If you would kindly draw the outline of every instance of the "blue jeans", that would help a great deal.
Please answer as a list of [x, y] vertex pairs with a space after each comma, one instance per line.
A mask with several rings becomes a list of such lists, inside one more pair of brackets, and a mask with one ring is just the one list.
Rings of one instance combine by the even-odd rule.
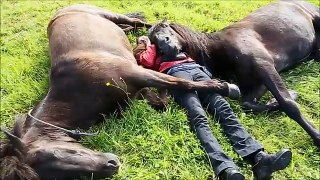
[[[187, 110], [188, 117], [191, 128], [195, 133], [200, 141], [209, 158], [216, 175], [225, 169], [230, 167], [234, 168], [238, 168], [229, 156], [225, 154], [217, 140], [213, 135], [208, 123], [207, 117], [203, 107], [207, 107], [208, 112], [214, 117], [216, 117], [221, 126], [223, 131], [230, 141], [235, 151], [241, 156], [245, 158], [263, 149], [263, 148], [244, 128], [241, 124], [237, 116], [235, 115], [228, 102], [220, 95], [211, 91], [194, 91], [188, 90], [184, 91], [178, 90], [180, 91], [171, 91], [171, 93], [177, 103]], [[204, 67], [194, 63], [186, 63], [182, 64], [179, 64], [171, 68], [166, 74], [189, 80], [197, 81], [210, 80], [211, 78], [211, 73], [207, 71]]]

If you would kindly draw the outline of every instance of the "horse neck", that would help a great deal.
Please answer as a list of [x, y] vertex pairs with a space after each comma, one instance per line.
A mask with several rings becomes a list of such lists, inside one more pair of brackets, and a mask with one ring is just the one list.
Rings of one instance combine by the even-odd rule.
[[219, 40], [221, 40], [220, 32], [219, 31], [217, 32], [208, 32], [210, 33], [204, 32], [199, 33], [202, 35], [202, 38], [205, 42], [206, 40], [206, 46], [209, 50], [209, 46], [211, 48], [213, 45], [219, 42]]
[[34, 117], [28, 115], [23, 123], [21, 133], [21, 137], [26, 143], [30, 142], [35, 141], [40, 138], [49, 140], [66, 139], [70, 139], [66, 134], [66, 133], [59, 129], [42, 123], [34, 119], [36, 118], [40, 120], [54, 125], [60, 127], [67, 129], [76, 129], [75, 124], [72, 118], [72, 114], [69, 103], [58, 102], [49, 98], [48, 95], [29, 113]]
[[[204, 32], [200, 32], [194, 31], [189, 29], [188, 33], [190, 33], [189, 37], [190, 36], [194, 38], [196, 38], [195, 39], [188, 42], [188, 47], [193, 47], [192, 49], [194, 50], [189, 49], [190, 52], [189, 52], [192, 57], [198, 61], [202, 61], [204, 62], [199, 62], [201, 65], [201, 63], [205, 64], [205, 61], [212, 58], [211, 55], [212, 54], [211, 52], [213, 47], [216, 46], [220, 38], [219, 34], [221, 33], [217, 32], [208, 33]], [[194, 45], [197, 44], [196, 46]]]

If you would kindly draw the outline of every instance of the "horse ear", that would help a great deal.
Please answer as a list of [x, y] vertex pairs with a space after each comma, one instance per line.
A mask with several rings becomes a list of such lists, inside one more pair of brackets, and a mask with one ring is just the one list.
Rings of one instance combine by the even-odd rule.
[[21, 140], [21, 139], [11, 133], [3, 126], [1, 126], [1, 131], [3, 131], [6, 135], [12, 144], [13, 146], [14, 147], [20, 150], [24, 150], [25, 149], [25, 145], [24, 144]]
[[168, 19], [167, 17], [163, 17], [165, 18], [160, 22], [163, 23], [167, 23]]
[[15, 122], [16, 120], [13, 130], [13, 134], [18, 137], [20, 138], [23, 130], [23, 125], [26, 119], [27, 119], [26, 116], [27, 118], [26, 114], [19, 114], [15, 116]]

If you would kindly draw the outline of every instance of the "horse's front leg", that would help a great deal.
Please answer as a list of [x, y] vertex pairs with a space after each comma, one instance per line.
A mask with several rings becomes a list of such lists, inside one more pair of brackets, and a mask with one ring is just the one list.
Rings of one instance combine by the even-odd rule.
[[242, 95], [242, 106], [244, 110], [255, 113], [268, 112], [279, 110], [279, 106], [268, 105], [264, 104], [260, 104], [259, 101], [262, 96], [267, 90], [267, 88], [262, 84], [260, 85], [251, 86], [244, 88], [241, 89]]
[[143, 88], [136, 93], [135, 98], [136, 99], [145, 99], [150, 106], [156, 110], [159, 111], [165, 110], [166, 107], [169, 102], [168, 94], [167, 93], [166, 89], [157, 89], [157, 92], [148, 87], [144, 88]]

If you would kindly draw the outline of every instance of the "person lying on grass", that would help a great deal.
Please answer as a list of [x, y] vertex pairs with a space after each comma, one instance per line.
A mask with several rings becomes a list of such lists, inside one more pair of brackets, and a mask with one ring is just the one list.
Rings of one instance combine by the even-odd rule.
[[[196, 134], [208, 156], [215, 174], [219, 179], [228, 180], [242, 180], [245, 178], [237, 166], [228, 155], [226, 155], [217, 140], [213, 135], [208, 123], [207, 117], [203, 107], [206, 107], [208, 111], [212, 116], [217, 118], [225, 134], [230, 141], [235, 151], [246, 161], [252, 165], [252, 170], [256, 179], [270, 179], [273, 172], [286, 168], [291, 163], [292, 154], [289, 149], [284, 149], [274, 154], [267, 154], [262, 147], [244, 128], [226, 100], [224, 99], [222, 95], [211, 91], [196, 91], [190, 90], [182, 91], [170, 91], [176, 103], [186, 109], [189, 121], [192, 131]], [[156, 46], [152, 44], [147, 36], [142, 36], [137, 39], [137, 46], [134, 50], [134, 54], [138, 64], [146, 68], [165, 73], [177, 77], [189, 80], [197, 81], [210, 80], [212, 77], [211, 73], [204, 67], [199, 65], [185, 53], [161, 52], [157, 51]], [[224, 83], [229, 87], [229, 91], [226, 95], [236, 99], [239, 95], [237, 86], [232, 84]]]

